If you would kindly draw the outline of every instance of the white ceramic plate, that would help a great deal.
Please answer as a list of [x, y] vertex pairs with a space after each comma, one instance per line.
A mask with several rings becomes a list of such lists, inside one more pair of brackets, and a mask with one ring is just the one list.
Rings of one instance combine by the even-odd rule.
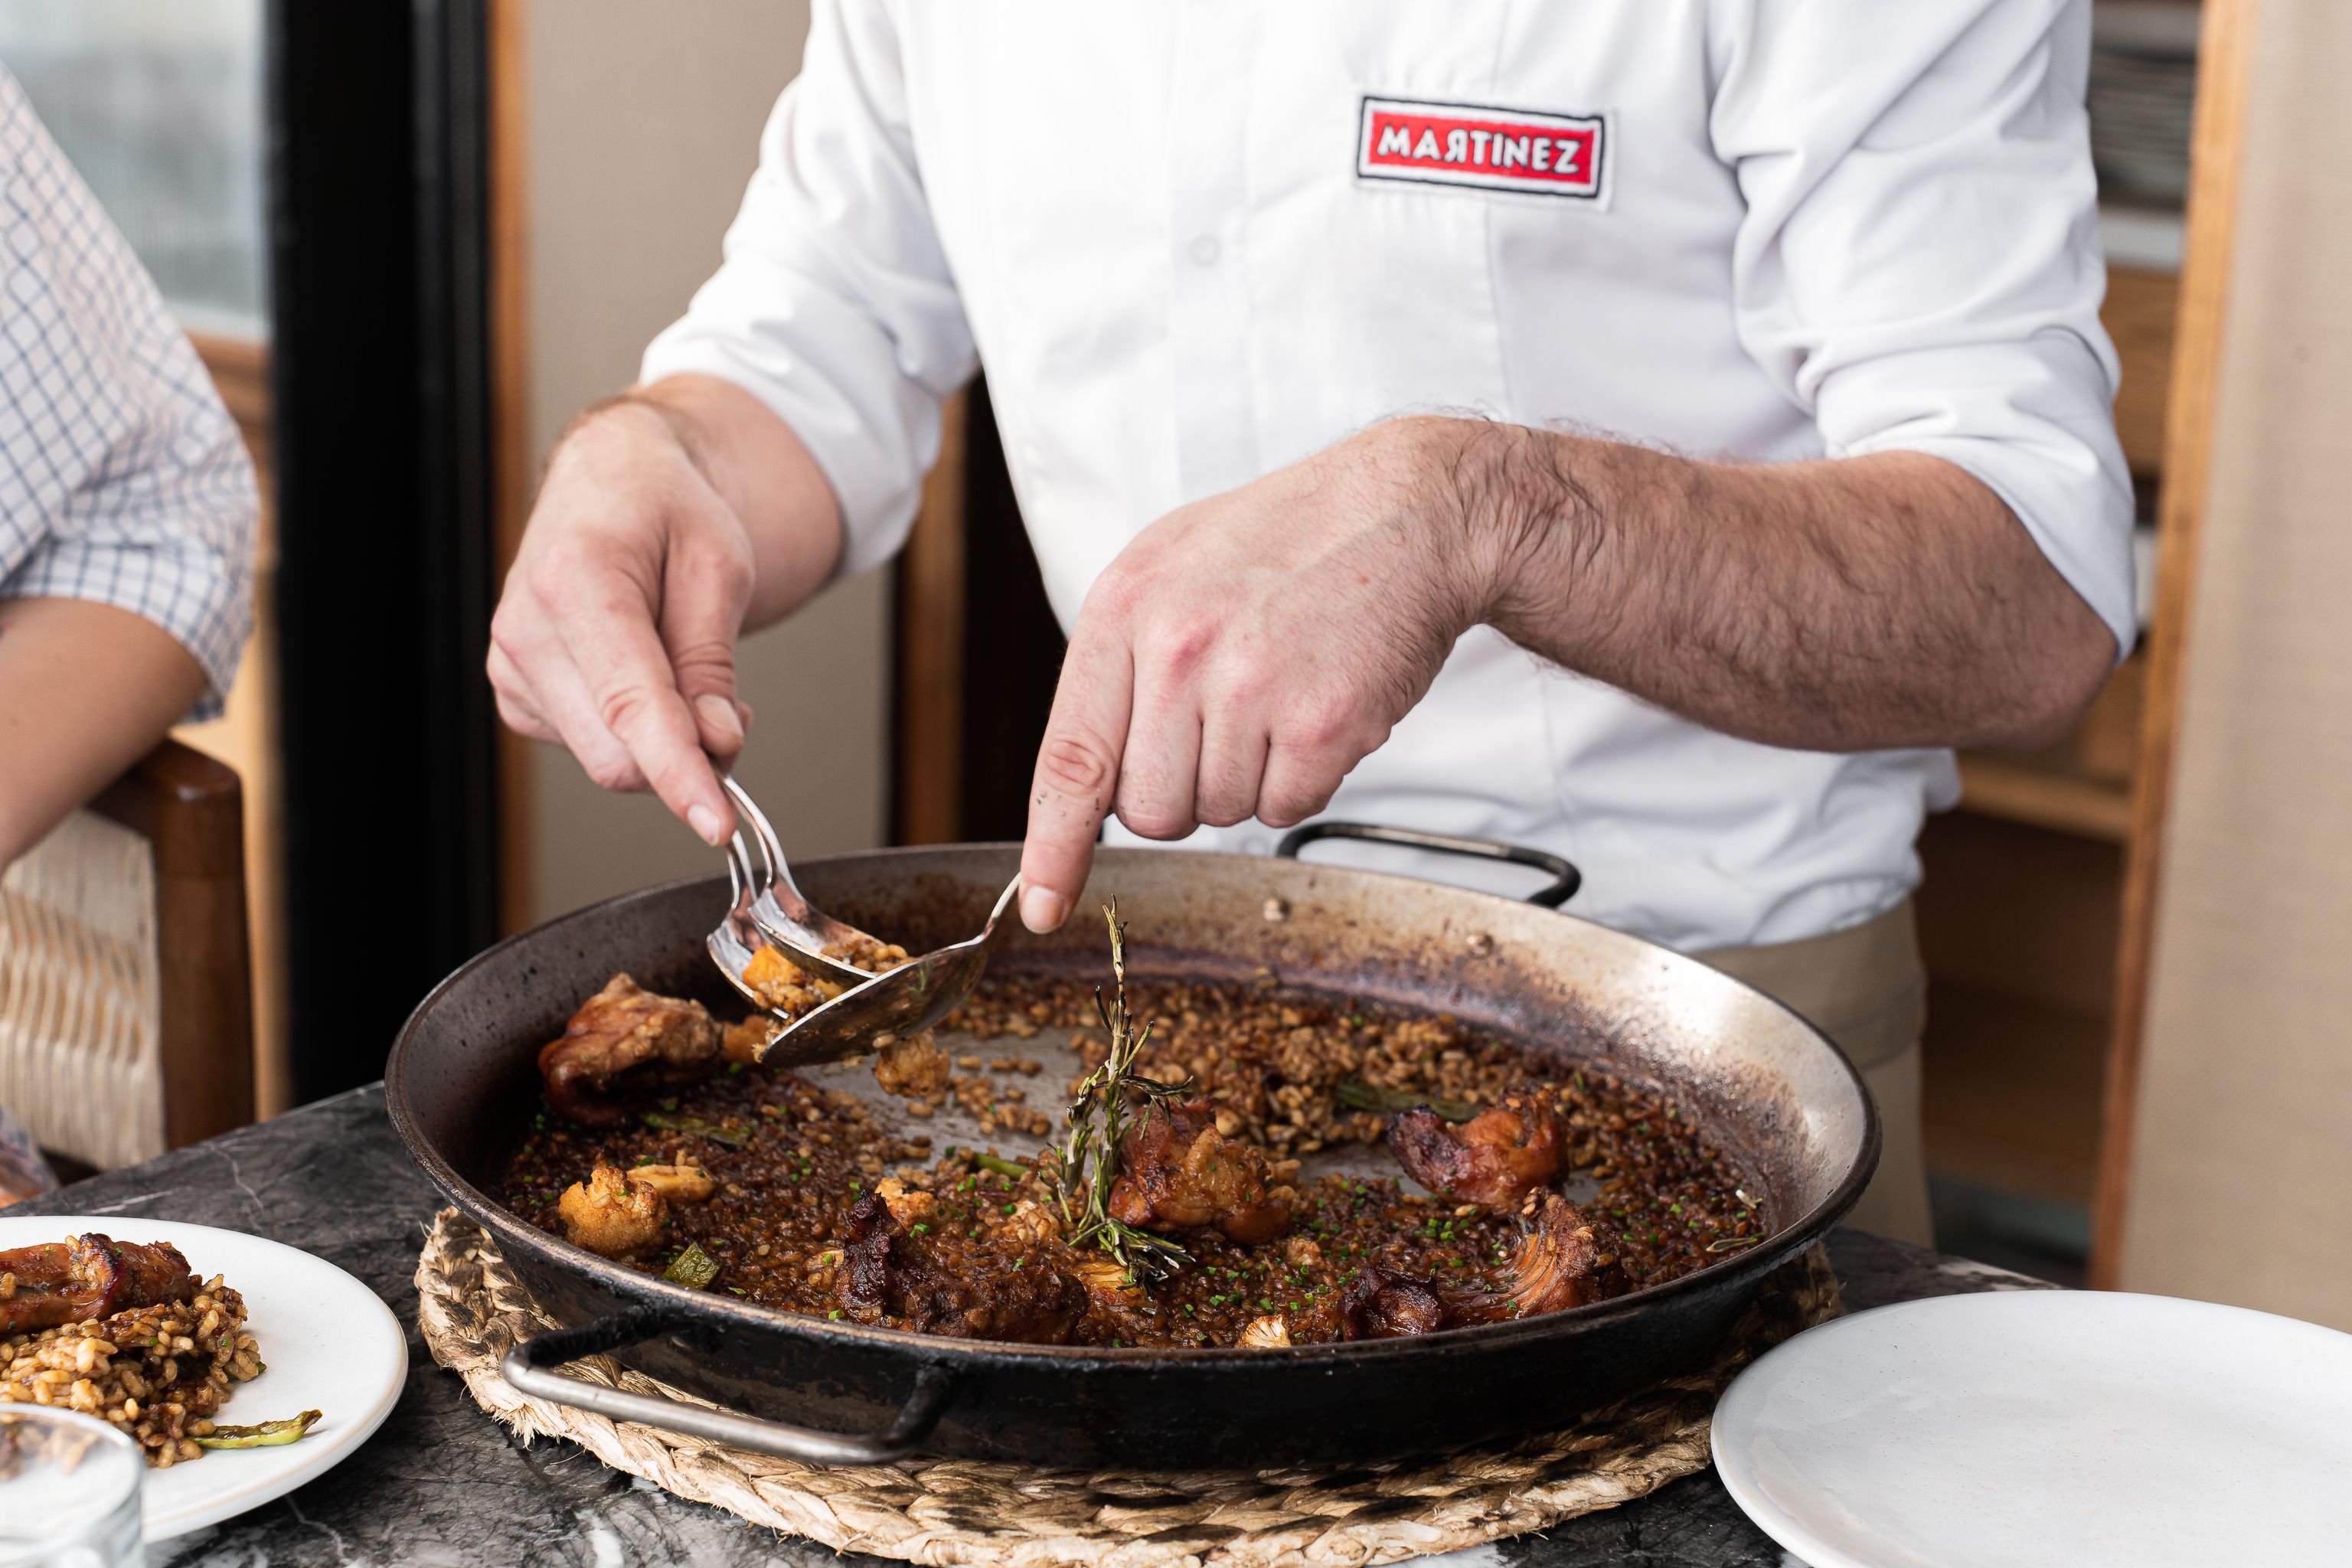
[[1757, 1525], [1812, 1568], [1969, 1568], [2049, 1563], [2069, 1568], [2345, 1564], [2352, 1535], [2352, 1336], [2265, 1313], [2158, 1296], [2033, 1289], [1936, 1298], [1863, 1312], [1801, 1334], [1759, 1360], [1730, 1386], [1713, 1416], [1714, 1454], [1723, 1483]]
[[248, 1329], [258, 1340], [266, 1372], [238, 1387], [218, 1419], [245, 1426], [318, 1408], [323, 1416], [299, 1442], [280, 1447], [209, 1451], [199, 1460], [149, 1473], [143, 1496], [144, 1538], [151, 1544], [234, 1517], [289, 1492], [339, 1464], [367, 1438], [390, 1413], [403, 1387], [407, 1363], [404, 1334], [395, 1317], [365, 1285], [330, 1263], [272, 1240], [206, 1226], [125, 1216], [0, 1216], [0, 1250], [97, 1231], [124, 1242], [173, 1242], [204, 1279], [219, 1273], [247, 1299]]

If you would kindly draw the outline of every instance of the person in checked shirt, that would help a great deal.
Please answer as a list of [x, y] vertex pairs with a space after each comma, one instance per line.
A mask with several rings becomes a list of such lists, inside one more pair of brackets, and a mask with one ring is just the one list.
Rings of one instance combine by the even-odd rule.
[[16, 79], [0, 68], [0, 868], [13, 861], [182, 721], [217, 713], [249, 631], [258, 499], [252, 465], [205, 370], [139, 261], [37, 119]]

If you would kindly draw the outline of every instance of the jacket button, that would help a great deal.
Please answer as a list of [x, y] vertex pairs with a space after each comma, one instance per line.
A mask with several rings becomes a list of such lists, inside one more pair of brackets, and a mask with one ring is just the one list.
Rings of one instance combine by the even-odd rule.
[[1194, 262], [1202, 267], [1213, 266], [1218, 260], [1223, 249], [1218, 239], [1213, 236], [1203, 235], [1193, 239], [1190, 244], [1189, 254]]

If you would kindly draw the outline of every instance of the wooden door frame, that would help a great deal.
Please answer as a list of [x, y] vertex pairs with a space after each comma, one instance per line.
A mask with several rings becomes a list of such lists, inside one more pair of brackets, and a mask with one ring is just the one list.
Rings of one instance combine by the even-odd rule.
[[[495, 574], [501, 584], [518, 550], [536, 489], [538, 464], [530, 421], [529, 47], [529, 0], [488, 0], [489, 381]], [[535, 866], [533, 745], [501, 724], [498, 725], [500, 933], [512, 934], [531, 923]]]
[[2213, 435], [2241, 184], [2245, 116], [2259, 0], [2204, 0], [2184, 260], [2170, 386], [2159, 514], [2157, 598], [2147, 642], [2147, 689], [2126, 872], [2112, 1043], [2108, 1055], [2103, 1135], [2094, 1204], [2089, 1281], [2095, 1288], [2113, 1289], [2120, 1277], [2157, 923], [2194, 586], [2210, 502]]

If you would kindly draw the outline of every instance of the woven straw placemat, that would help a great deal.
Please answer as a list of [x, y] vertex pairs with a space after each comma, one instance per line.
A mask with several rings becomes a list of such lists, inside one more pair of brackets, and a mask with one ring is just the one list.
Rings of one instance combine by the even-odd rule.
[[[1130, 1568], [1385, 1563], [1516, 1535], [1640, 1497], [1708, 1463], [1708, 1422], [1717, 1396], [1743, 1365], [1796, 1331], [1837, 1315], [1839, 1286], [1820, 1247], [1778, 1269], [1704, 1366], [1596, 1410], [1572, 1426], [1497, 1447], [1329, 1471], [1304, 1468], [1145, 1474], [1042, 1469], [1003, 1463], [918, 1457], [877, 1468], [835, 1468], [771, 1458], [526, 1398], [500, 1378], [498, 1363], [518, 1340], [550, 1326], [485, 1233], [451, 1208], [437, 1215], [417, 1267], [421, 1331], [436, 1362], [460, 1373], [478, 1404], [525, 1439], [543, 1434], [574, 1440], [608, 1464], [679, 1495], [830, 1546], [924, 1563], [1033, 1567], [1077, 1562]], [[569, 1364], [572, 1374], [639, 1392], [694, 1399], [600, 1355]]]

